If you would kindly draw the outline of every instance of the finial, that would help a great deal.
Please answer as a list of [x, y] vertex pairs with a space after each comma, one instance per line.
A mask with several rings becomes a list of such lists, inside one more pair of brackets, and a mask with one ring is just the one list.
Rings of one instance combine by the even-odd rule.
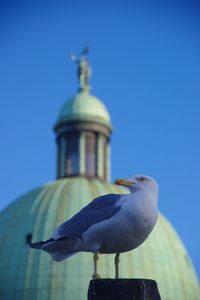
[[88, 83], [91, 76], [92, 70], [90, 66], [86, 57], [89, 51], [89, 47], [85, 47], [82, 51], [79, 59], [73, 54], [71, 54], [71, 60], [77, 64], [78, 65], [77, 72], [78, 79], [80, 82], [80, 91], [90, 91], [90, 87]]

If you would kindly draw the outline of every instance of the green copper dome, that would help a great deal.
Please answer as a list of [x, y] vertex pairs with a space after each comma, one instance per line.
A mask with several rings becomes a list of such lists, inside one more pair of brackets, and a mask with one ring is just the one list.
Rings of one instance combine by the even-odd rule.
[[96, 97], [88, 93], [88, 91], [83, 91], [79, 93], [78, 93], [66, 102], [60, 111], [57, 122], [57, 125], [63, 123], [67, 121], [86, 121], [98, 123], [106, 126], [110, 128], [111, 128], [111, 123], [109, 114], [104, 104]]
[[[107, 193], [124, 193], [117, 187], [96, 179], [88, 179], [81, 177], [71, 178], [61, 179], [33, 190], [19, 198], [0, 214], [0, 247], [1, 251], [0, 270], [0, 299], [5, 300], [82, 300], [86, 299], [87, 289], [93, 270], [93, 261], [91, 253], [79, 253], [63, 263], [55, 263], [45, 252], [30, 250], [25, 246], [25, 237], [27, 233], [33, 233], [33, 240], [45, 240], [51, 235], [53, 228], [74, 214], [95, 197]], [[146, 242], [135, 250], [121, 255], [120, 270], [120, 276], [127, 278], [151, 278], [157, 281], [162, 300], [199, 300], [199, 286], [194, 270], [187, 253], [173, 228], [166, 219], [160, 214], [156, 227]], [[101, 255], [99, 261], [99, 272], [102, 277], [114, 277], [114, 255]]]

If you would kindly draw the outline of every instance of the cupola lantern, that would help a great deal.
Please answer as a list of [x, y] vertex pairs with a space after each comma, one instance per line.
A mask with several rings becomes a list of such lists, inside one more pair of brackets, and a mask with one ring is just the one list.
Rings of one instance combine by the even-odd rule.
[[88, 62], [86, 55], [88, 52], [88, 48], [85, 48], [82, 53], [79, 59], [74, 55], [71, 56], [72, 60], [77, 64], [77, 73], [80, 85], [79, 89], [77, 94], [67, 101], [61, 109], [57, 122], [55, 126], [55, 130], [57, 137], [57, 178], [60, 178], [76, 176], [83, 176], [91, 178], [95, 178], [96, 177], [104, 181], [109, 181], [110, 175], [110, 137], [112, 130], [112, 128], [109, 114], [104, 104], [96, 97], [90, 94], [91, 89], [88, 82], [91, 75], [91, 68]]

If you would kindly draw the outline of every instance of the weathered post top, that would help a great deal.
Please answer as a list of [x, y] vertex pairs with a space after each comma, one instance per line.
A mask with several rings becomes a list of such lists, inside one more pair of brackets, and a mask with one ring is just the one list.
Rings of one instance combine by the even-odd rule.
[[154, 280], [146, 279], [96, 279], [90, 281], [88, 292], [88, 300], [161, 300], [158, 289], [157, 284]]

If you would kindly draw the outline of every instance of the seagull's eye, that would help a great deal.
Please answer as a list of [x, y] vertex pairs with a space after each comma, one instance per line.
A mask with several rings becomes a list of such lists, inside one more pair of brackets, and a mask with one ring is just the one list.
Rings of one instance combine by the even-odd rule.
[[145, 181], [145, 177], [140, 177], [140, 181]]

